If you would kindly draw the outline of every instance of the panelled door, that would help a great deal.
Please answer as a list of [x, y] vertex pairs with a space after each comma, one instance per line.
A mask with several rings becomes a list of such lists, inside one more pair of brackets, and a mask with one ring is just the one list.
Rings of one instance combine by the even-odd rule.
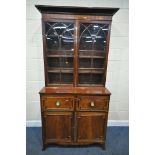
[[43, 117], [44, 121], [44, 136], [46, 140], [46, 143], [50, 142], [54, 142], [69, 143], [72, 141], [72, 113], [70, 112], [46, 112]]
[[77, 115], [77, 142], [91, 143], [92, 142], [100, 142], [102, 143], [105, 139], [105, 131], [106, 127], [107, 115], [106, 113], [92, 112], [78, 112]]

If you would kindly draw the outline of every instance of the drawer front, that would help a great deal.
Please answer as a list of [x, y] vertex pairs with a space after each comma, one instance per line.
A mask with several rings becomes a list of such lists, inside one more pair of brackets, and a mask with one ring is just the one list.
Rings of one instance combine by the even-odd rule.
[[94, 111], [92, 110], [96, 111], [94, 110], [108, 111], [109, 103], [109, 96], [81, 96], [83, 97], [79, 96], [78, 98], [79, 100], [77, 108], [77, 110], [89, 110]]
[[51, 97], [43, 97], [42, 100], [42, 109], [45, 110], [71, 110], [75, 109], [73, 107], [73, 101], [74, 103], [73, 97], [69, 96], [63, 96], [65, 97], [61, 96], [53, 96]]

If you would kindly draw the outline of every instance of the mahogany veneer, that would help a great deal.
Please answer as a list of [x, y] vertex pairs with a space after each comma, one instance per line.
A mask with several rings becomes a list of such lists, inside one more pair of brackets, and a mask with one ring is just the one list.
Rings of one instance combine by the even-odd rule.
[[106, 133], [110, 96], [111, 94], [107, 88], [105, 88], [108, 57], [109, 49], [110, 33], [112, 17], [119, 9], [117, 8], [97, 8], [75, 7], [46, 6], [36, 5], [36, 8], [42, 13], [42, 31], [43, 43], [44, 59], [45, 81], [45, 87], [40, 92], [40, 93], [42, 124], [42, 129], [43, 151], [49, 144], [72, 145], [84, 145], [97, 143], [102, 145], [105, 150]]

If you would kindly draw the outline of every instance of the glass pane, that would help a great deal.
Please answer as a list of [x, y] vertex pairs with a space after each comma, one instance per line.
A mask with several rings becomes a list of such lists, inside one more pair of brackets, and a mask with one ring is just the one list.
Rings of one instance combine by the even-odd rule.
[[106, 45], [106, 39], [109, 28], [109, 25], [107, 24], [91, 23], [81, 23], [80, 26], [80, 50], [100, 50], [105, 51]]
[[60, 73], [48, 73], [49, 81], [49, 83], [53, 83], [58, 84], [60, 83]]
[[61, 67], [64, 68], [73, 68], [73, 57], [71, 58], [72, 57], [66, 58], [68, 57], [64, 58], [61, 58]]
[[95, 50], [97, 51], [93, 50], [79, 50], [79, 56], [82, 57], [87, 57], [85, 56], [89, 57], [87, 56], [91, 57], [95, 57], [96, 56], [101, 57], [105, 57], [105, 51], [99, 51]]
[[49, 79], [49, 84], [61, 84], [59, 85], [64, 84], [72, 84], [73, 82], [73, 73], [60, 73], [62, 74], [58, 73], [48, 73]]
[[62, 73], [62, 78], [61, 76], [62, 81], [61, 82], [66, 84], [70, 84], [73, 83], [73, 74], [71, 73]]
[[60, 58], [48, 58], [48, 68], [55, 68], [53, 67], [57, 68], [60, 68]]
[[79, 84], [87, 84], [92, 85], [95, 84], [93, 85], [98, 84], [102, 84], [102, 78], [103, 78], [102, 74], [97, 74], [85, 73], [81, 73], [83, 74], [79, 74]]
[[79, 61], [79, 68], [90, 68], [91, 66], [91, 59], [89, 58], [80, 58]]
[[91, 81], [92, 84], [102, 84], [102, 78], [103, 78], [102, 74], [92, 74]]
[[79, 68], [93, 68], [91, 69], [96, 68], [101, 68], [101, 70], [104, 66], [104, 59], [102, 58], [98, 59], [100, 58], [79, 58]]
[[92, 64], [92, 68], [103, 68], [104, 66], [104, 59], [93, 59], [92, 62], [93, 60]]
[[73, 58], [71, 57], [58, 57], [60, 58], [56, 57], [48, 57], [48, 62], [47, 60], [48, 64], [48, 68], [50, 69], [53, 68], [72, 68], [73, 70]]
[[90, 75], [92, 74], [79, 74], [79, 83], [82, 84], [90, 84]]
[[73, 50], [74, 34], [74, 24], [69, 22], [46, 22], [45, 25], [45, 34], [46, 42], [48, 50]]

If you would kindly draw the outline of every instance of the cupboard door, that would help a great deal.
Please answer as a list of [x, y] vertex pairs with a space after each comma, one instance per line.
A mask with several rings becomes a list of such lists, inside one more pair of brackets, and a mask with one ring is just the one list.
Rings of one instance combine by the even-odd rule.
[[91, 143], [100, 142], [102, 143], [105, 139], [106, 124], [107, 120], [107, 115], [106, 113], [84, 112], [79, 112], [77, 115], [77, 142], [82, 142]]
[[103, 22], [99, 23], [94, 21], [90, 23], [86, 21], [80, 23], [79, 38], [79, 49], [78, 53], [79, 57], [78, 63], [79, 61], [79, 71], [78, 69], [79, 77], [79, 85], [104, 85], [104, 80], [103, 76], [105, 72], [106, 57], [108, 40], [109, 26], [109, 22]]
[[46, 74], [48, 81], [48, 85], [54, 85], [69, 84], [73, 84], [73, 66], [74, 46], [74, 22], [72, 21], [56, 21], [52, 20], [54, 21], [48, 21], [44, 22], [44, 37], [46, 61], [44, 61], [48, 63], [46, 64], [47, 72], [47, 76]]
[[44, 119], [44, 134], [46, 143], [55, 142], [61, 142], [70, 143], [72, 138], [72, 113], [70, 112], [48, 112], [50, 113], [45, 113], [43, 117]]

